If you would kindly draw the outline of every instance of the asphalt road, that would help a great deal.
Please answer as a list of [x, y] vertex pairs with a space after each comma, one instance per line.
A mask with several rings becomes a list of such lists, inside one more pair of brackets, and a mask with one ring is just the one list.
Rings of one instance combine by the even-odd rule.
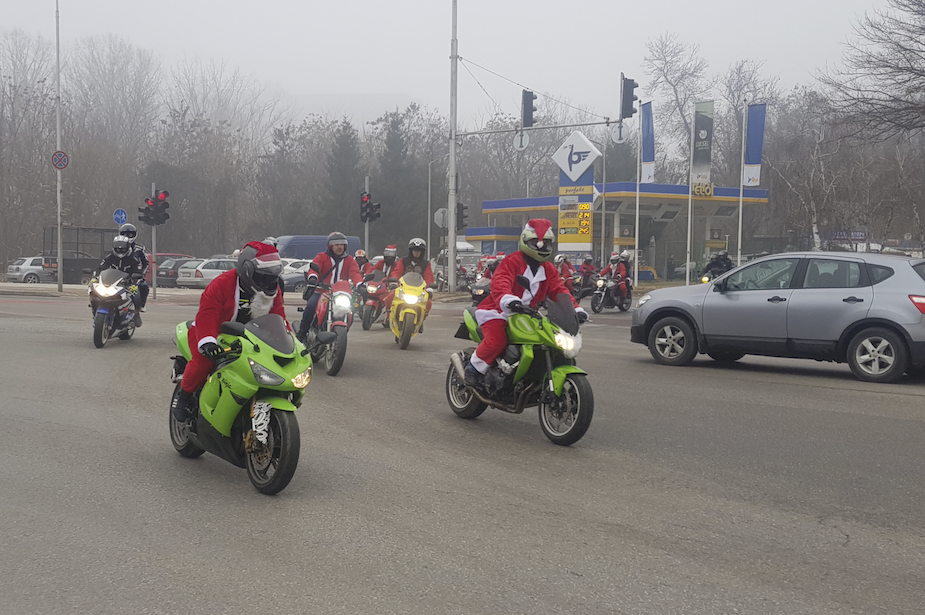
[[461, 421], [450, 412], [443, 393], [449, 353], [466, 343], [453, 339], [463, 304], [437, 304], [424, 333], [401, 352], [383, 328], [351, 331], [346, 366], [335, 379], [318, 370], [298, 415], [303, 441], [299, 468], [290, 486], [276, 497], [259, 495], [244, 472], [208, 454], [194, 461], [179, 457], [170, 444], [167, 426], [173, 327], [196, 312], [188, 296], [165, 297], [152, 305], [134, 339], [94, 349], [86, 300], [76, 297], [0, 297], [0, 419], [5, 433], [0, 450], [0, 614], [147, 613], [718, 613], [842, 614], [925, 613], [925, 407], [925, 381], [906, 379], [892, 386], [860, 383], [841, 365], [750, 357], [723, 369], [704, 357], [685, 369], [655, 365], [645, 348], [628, 343], [629, 314], [607, 313], [586, 326], [579, 364], [589, 371], [596, 401], [595, 418], [586, 437], [570, 449], [554, 446], [541, 434], [535, 410], [516, 416], [489, 409], [478, 421]]

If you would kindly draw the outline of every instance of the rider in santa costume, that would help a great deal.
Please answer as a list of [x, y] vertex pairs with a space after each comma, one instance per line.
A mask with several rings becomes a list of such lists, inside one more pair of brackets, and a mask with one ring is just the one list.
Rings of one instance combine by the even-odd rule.
[[[587, 320], [587, 314], [578, 304], [567, 290], [556, 267], [550, 260], [553, 253], [555, 237], [549, 220], [539, 218], [529, 220], [522, 231], [519, 242], [519, 250], [503, 259], [498, 265], [492, 277], [491, 292], [480, 304], [476, 312], [476, 319], [483, 332], [483, 339], [472, 355], [465, 371], [466, 385], [479, 386], [490, 365], [503, 353], [508, 344], [506, 328], [508, 318], [525, 305], [536, 308], [548, 297], [554, 301], [561, 292], [568, 295], [576, 309], [580, 323]], [[516, 278], [522, 275], [530, 282], [529, 290], [517, 283]]]

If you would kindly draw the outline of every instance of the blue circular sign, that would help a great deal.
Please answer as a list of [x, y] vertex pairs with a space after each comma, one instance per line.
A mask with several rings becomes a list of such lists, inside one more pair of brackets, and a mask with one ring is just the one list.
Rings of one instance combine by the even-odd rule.
[[122, 225], [122, 224], [126, 223], [127, 219], [127, 213], [123, 208], [119, 208], [114, 211], [113, 218], [116, 224]]

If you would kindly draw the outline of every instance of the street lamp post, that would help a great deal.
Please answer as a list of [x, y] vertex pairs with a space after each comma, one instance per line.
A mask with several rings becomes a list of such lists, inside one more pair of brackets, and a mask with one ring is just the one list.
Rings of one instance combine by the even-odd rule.
[[431, 202], [432, 182], [431, 167], [433, 163], [440, 161], [448, 157], [450, 153], [433, 160], [428, 163], [428, 188], [427, 211], [427, 252], [426, 257], [428, 261], [431, 259], [431, 227], [433, 223], [432, 219]]

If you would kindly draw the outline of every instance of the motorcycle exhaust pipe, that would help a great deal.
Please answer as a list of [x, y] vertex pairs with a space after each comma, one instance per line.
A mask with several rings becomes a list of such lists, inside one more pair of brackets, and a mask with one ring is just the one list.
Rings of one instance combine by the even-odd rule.
[[450, 359], [452, 364], [455, 368], [460, 379], [465, 380], [465, 366], [464, 366], [459, 352], [456, 353], [452, 353]]

